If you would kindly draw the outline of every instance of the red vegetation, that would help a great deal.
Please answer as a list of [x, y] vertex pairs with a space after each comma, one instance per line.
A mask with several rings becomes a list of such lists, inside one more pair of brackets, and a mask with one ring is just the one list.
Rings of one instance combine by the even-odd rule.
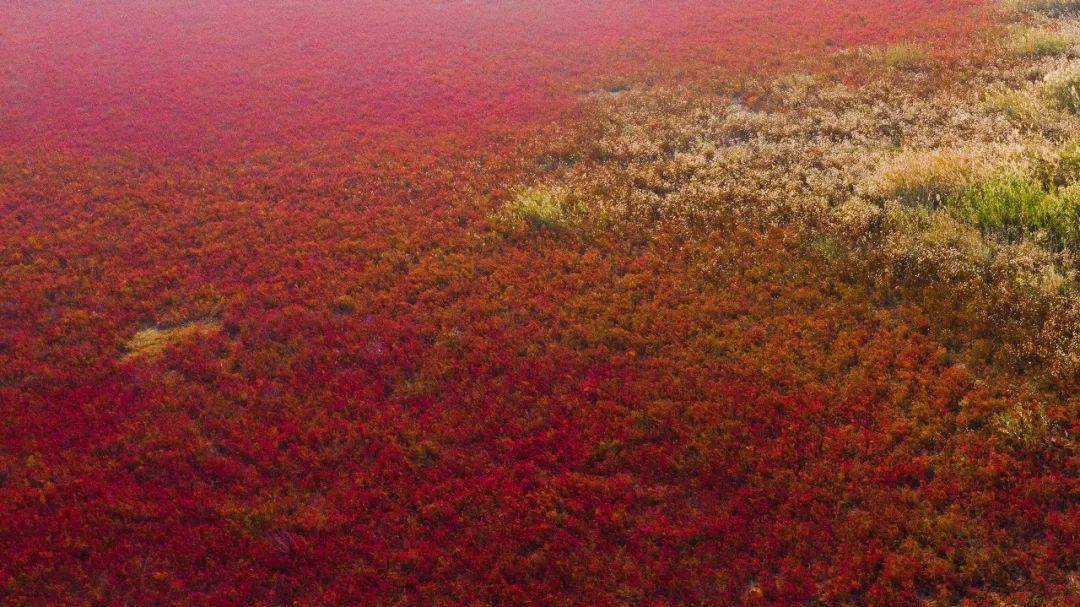
[[289, 2], [112, 2], [16, 3], [0, 20], [2, 62], [7, 80], [0, 92], [0, 142], [22, 146], [77, 146], [93, 151], [127, 147], [171, 151], [210, 151], [242, 144], [273, 146], [366, 132], [386, 124], [434, 133], [456, 125], [505, 125], [535, 120], [566, 104], [576, 88], [604, 77], [633, 78], [644, 73], [683, 71], [690, 63], [724, 72], [772, 70], [799, 52], [836, 49], [859, 44], [879, 44], [920, 33], [951, 42], [969, 30], [976, 0], [907, 0], [900, 2], [853, 2], [849, 0], [807, 0], [751, 1], [547, 0], [543, 2], [388, 0]]
[[[577, 89], [615, 80], [709, 65], [730, 74], [777, 70], [799, 54], [916, 35], [956, 40], [984, 19], [971, 2], [935, 0], [698, 2], [463, 2], [169, 3], [22, 3], [4, 10], [0, 199], [0, 598], [4, 605], [719, 604], [914, 604], [927, 600], [1060, 597], [1076, 534], [1060, 452], [1028, 453], [994, 440], [970, 421], [1002, 405], [1002, 391], [976, 379], [928, 336], [926, 315], [903, 306], [885, 312], [784, 247], [784, 234], [722, 236], [689, 249], [674, 241], [583, 243], [542, 234], [507, 241], [483, 238], [483, 217], [529, 169], [529, 133], [567, 107]], [[124, 345], [139, 329], [208, 319], [221, 327], [175, 342], [159, 357], [129, 356]], [[707, 250], [724, 271], [702, 277], [692, 261]]]

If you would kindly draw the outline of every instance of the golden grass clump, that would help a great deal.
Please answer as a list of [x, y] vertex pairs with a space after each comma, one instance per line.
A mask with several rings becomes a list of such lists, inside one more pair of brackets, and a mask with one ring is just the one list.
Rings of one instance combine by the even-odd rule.
[[927, 49], [922, 45], [915, 43], [903, 42], [889, 45], [885, 49], [882, 56], [884, 64], [892, 68], [902, 70], [915, 70], [925, 67], [929, 61], [929, 54]]
[[1068, 54], [1073, 47], [1075, 42], [1073, 38], [1065, 34], [1034, 27], [1014, 29], [1007, 38], [1006, 47], [1010, 54], [1020, 57], [1044, 57]]
[[1046, 113], [1046, 107], [1040, 96], [1027, 89], [1013, 89], [1005, 87], [993, 87], [984, 94], [983, 101], [985, 107], [992, 112], [1003, 115], [1018, 125], [1026, 127], [1036, 127], [1041, 124]]
[[127, 342], [125, 360], [129, 359], [155, 356], [160, 354], [171, 344], [210, 334], [220, 329], [220, 324], [214, 321], [196, 321], [168, 327], [150, 327], [136, 332]]
[[569, 227], [571, 220], [569, 211], [570, 193], [566, 188], [556, 187], [549, 188], [541, 187], [522, 188], [492, 216], [492, 220], [496, 225], [513, 231], [536, 230], [556, 232]]
[[871, 190], [876, 196], [885, 199], [896, 199], [907, 205], [921, 205], [935, 207], [943, 205], [979, 179], [989, 174], [993, 169], [993, 164], [987, 159], [985, 150], [969, 148], [939, 148], [930, 150], [907, 150], [890, 159], [881, 169]]

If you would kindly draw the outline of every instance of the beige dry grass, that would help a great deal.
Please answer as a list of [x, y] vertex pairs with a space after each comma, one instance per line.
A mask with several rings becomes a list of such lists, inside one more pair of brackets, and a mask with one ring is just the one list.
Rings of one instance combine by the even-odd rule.
[[200, 336], [208, 335], [220, 329], [220, 324], [215, 321], [202, 320], [169, 327], [150, 327], [137, 332], [126, 342], [126, 349], [125, 360], [136, 358], [151, 357], [161, 354], [169, 345]]
[[1055, 16], [1060, 16], [1080, 12], [1080, 0], [1005, 0], [1004, 6], [1009, 9], [1031, 13], [1040, 13]]
[[885, 50], [883, 56], [884, 63], [888, 66], [896, 69], [905, 70], [912, 70], [925, 67], [929, 60], [929, 53], [924, 46], [914, 43], [905, 42], [889, 45]]
[[1074, 46], [1077, 41], [1065, 33], [1050, 31], [1036, 27], [1025, 27], [1023, 28], [1016, 28], [1011, 31], [1005, 45], [1011, 55], [1022, 57], [1044, 57], [1068, 54]]
[[568, 228], [571, 222], [570, 204], [570, 191], [564, 187], [547, 188], [543, 187], [532, 187], [520, 190], [491, 217], [493, 223], [509, 231], [535, 230], [558, 231]]

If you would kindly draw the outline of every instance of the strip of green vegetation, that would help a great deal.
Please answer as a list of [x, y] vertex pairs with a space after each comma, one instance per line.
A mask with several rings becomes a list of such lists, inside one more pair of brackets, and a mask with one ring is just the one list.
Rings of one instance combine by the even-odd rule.
[[1035, 180], [1021, 177], [1009, 176], [990, 179], [966, 189], [948, 206], [962, 218], [986, 232], [996, 234], [1012, 241], [1037, 234], [1044, 238], [1047, 245], [1055, 250], [1076, 249], [1080, 242], [1080, 197], [1080, 189], [1075, 187], [1047, 188]]

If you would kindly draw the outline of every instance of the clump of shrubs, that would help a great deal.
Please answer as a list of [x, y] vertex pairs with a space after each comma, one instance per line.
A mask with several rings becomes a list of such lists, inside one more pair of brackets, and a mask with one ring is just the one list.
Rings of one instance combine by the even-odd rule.
[[1047, 14], [1053, 16], [1062, 16], [1075, 13], [1080, 12], [1080, 0], [1007, 0], [1005, 3], [1007, 7], [1023, 12]]
[[1007, 242], [1017, 242], [1025, 238], [1040, 242], [1055, 251], [1068, 250], [1076, 251], [1080, 244], [1080, 145], [1073, 141], [1054, 153], [1033, 160], [1014, 150], [987, 151], [966, 149], [913, 150], [898, 155], [882, 168], [873, 192], [880, 199], [898, 201], [904, 205], [948, 210], [957, 218]]
[[1033, 407], [1017, 404], [994, 417], [992, 426], [998, 437], [1011, 447], [1029, 452], [1042, 452], [1068, 442], [1068, 435], [1048, 414], [1044, 406]]
[[876, 190], [878, 196], [912, 206], [947, 209], [957, 218], [979, 228], [985, 233], [1013, 243], [1026, 238], [1043, 243], [1053, 251], [1069, 250], [1076, 251], [1080, 245], [1080, 145], [1074, 142], [1061, 148], [1057, 153], [1031, 161], [1015, 158], [996, 160], [978, 151], [945, 149], [906, 152], [898, 156], [882, 169]]

